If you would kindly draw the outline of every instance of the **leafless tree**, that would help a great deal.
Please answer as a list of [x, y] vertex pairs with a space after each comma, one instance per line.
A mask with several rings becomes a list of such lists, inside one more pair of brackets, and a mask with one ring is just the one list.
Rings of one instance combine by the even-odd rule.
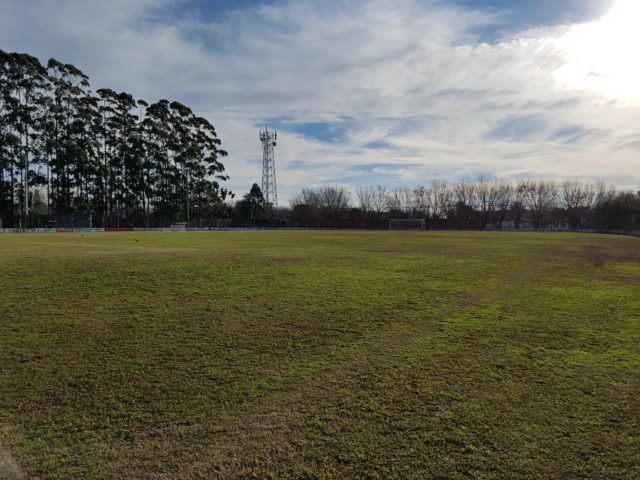
[[400, 198], [397, 190], [393, 190], [388, 192], [387, 193], [386, 198], [385, 207], [388, 212], [401, 211], [402, 207]]
[[400, 188], [396, 190], [397, 194], [400, 204], [400, 208], [403, 213], [408, 216], [411, 216], [415, 207], [415, 200], [413, 192], [413, 189], [404, 187], [406, 188]]
[[362, 213], [363, 219], [368, 219], [374, 209], [374, 205], [376, 198], [376, 188], [372, 186], [360, 186], [355, 189], [355, 195], [358, 202], [358, 205]]
[[603, 182], [596, 182], [594, 185], [594, 194], [593, 203], [591, 206], [592, 208], [596, 208], [604, 204], [613, 200], [617, 193], [616, 189], [613, 185], [608, 186]]
[[[389, 191], [382, 186], [362, 186], [354, 189], [355, 198], [363, 219], [381, 218], [383, 211], [402, 217], [422, 216], [432, 219], [454, 219], [469, 226], [475, 225], [486, 229], [490, 222], [500, 229], [508, 218], [512, 220], [515, 228], [521, 228], [524, 217], [528, 214], [535, 228], [540, 228], [546, 220], [567, 216], [572, 227], [578, 226], [583, 217], [592, 225], [636, 225], [635, 206], [623, 199], [632, 198], [635, 194], [625, 197], [613, 187], [609, 187], [601, 182], [583, 182], [568, 180], [558, 183], [542, 180], [523, 180], [515, 183], [505, 179], [479, 177], [476, 181], [464, 180], [452, 184], [439, 180], [433, 181], [425, 186], [420, 185], [413, 188], [399, 188]], [[350, 207], [349, 191], [339, 186], [326, 186], [314, 188], [306, 188], [291, 198], [291, 206], [296, 208], [297, 218], [304, 218], [317, 224], [338, 225], [332, 221], [337, 218], [348, 219], [342, 212]]]
[[336, 218], [340, 211], [350, 208], [350, 194], [344, 187], [338, 186], [323, 186], [317, 188], [317, 194], [320, 203], [319, 207], [328, 214], [331, 218]]
[[493, 214], [498, 203], [499, 193], [498, 183], [496, 179], [489, 179], [481, 175], [477, 180], [476, 184], [475, 193], [476, 203], [479, 214], [480, 225], [482, 229], [486, 229], [490, 218]]
[[290, 205], [293, 210], [296, 206], [305, 205], [310, 207], [319, 208], [320, 206], [320, 200], [318, 190], [311, 188], [304, 188], [301, 192], [293, 195], [290, 199]]
[[377, 218], [379, 219], [382, 213], [385, 209], [387, 202], [387, 192], [384, 186], [379, 185], [375, 188], [374, 195], [372, 201], [372, 208], [375, 213]]
[[577, 209], [587, 204], [588, 200], [588, 191], [585, 184], [573, 179], [569, 179], [563, 181], [560, 185], [561, 201], [564, 207], [568, 209]]
[[584, 210], [593, 203], [595, 196], [595, 187], [590, 184], [580, 182], [574, 179], [570, 179], [563, 181], [560, 185], [560, 189], [562, 205], [566, 210], [569, 222], [571, 228], [575, 228], [579, 227], [581, 222], [580, 218]]
[[446, 218], [451, 210], [452, 197], [452, 193], [446, 180], [434, 180], [428, 187], [430, 208], [432, 218]]
[[514, 188], [511, 182], [504, 179], [499, 179], [493, 182], [493, 187], [495, 202], [495, 222], [497, 228], [502, 229], [504, 221], [510, 210], [514, 193]]
[[475, 192], [475, 185], [470, 179], [464, 179], [452, 185], [453, 194], [455, 203], [461, 206], [472, 206], [474, 196]]
[[529, 182], [525, 180], [517, 182], [513, 190], [512, 201], [510, 209], [511, 209], [511, 216], [515, 229], [520, 229], [523, 217], [526, 212], [525, 202], [529, 191]]
[[292, 208], [303, 206], [314, 210], [322, 217], [333, 220], [338, 218], [340, 212], [350, 207], [350, 194], [343, 186], [322, 186], [315, 188], [304, 188], [300, 193], [293, 196], [290, 202]]
[[425, 217], [430, 217], [430, 212], [429, 191], [423, 186], [416, 186], [413, 190], [414, 203], [416, 211], [420, 216]]
[[558, 194], [558, 188], [555, 182], [541, 180], [529, 182], [526, 199], [526, 205], [531, 214], [533, 222], [534, 228], [539, 228], [543, 219], [552, 209], [557, 204]]

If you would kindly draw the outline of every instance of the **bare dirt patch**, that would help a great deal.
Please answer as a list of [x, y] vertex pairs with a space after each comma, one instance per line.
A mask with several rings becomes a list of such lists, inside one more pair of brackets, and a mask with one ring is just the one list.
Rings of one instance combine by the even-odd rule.
[[23, 480], [24, 477], [18, 465], [14, 460], [8, 451], [0, 443], [0, 479], [5, 480]]

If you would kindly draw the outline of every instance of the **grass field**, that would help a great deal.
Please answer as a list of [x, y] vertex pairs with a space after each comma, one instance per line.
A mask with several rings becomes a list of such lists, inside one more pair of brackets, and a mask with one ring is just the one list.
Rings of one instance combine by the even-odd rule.
[[493, 479], [640, 479], [640, 240], [635, 238], [573, 234], [382, 232], [213, 232], [164, 234], [58, 234], [0, 235], [0, 478], [75, 479], [304, 478]]

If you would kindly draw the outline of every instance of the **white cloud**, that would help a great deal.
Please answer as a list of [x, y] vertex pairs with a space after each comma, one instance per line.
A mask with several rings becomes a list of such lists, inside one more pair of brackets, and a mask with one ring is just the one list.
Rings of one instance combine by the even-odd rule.
[[[27, 51], [46, 60], [50, 55], [74, 64], [90, 75], [94, 88], [109, 86], [151, 100], [164, 97], [182, 100], [213, 121], [230, 156], [226, 163], [232, 188], [241, 193], [260, 178], [260, 152], [256, 124], [272, 119], [287, 118], [280, 123], [330, 122], [345, 130], [338, 142], [325, 143], [290, 132], [282, 132], [276, 154], [281, 204], [289, 194], [309, 184], [371, 182], [412, 183], [484, 173], [503, 175], [575, 176], [604, 179], [629, 187], [640, 185], [637, 142], [640, 133], [639, 110], [627, 99], [558, 77], [570, 60], [558, 41], [578, 26], [524, 32], [495, 44], [479, 43], [474, 33], [478, 28], [490, 26], [495, 19], [489, 15], [417, 0], [365, 1], [332, 0], [327, 2], [289, 1], [208, 20], [197, 15], [171, 16], [170, 10], [180, 8], [180, 2], [152, 1], [83, 2], [34, 0], [27, 5], [16, 0], [5, 2], [6, 15], [0, 21], [0, 41], [4, 50]], [[363, 165], [385, 165], [367, 170]], [[400, 165], [394, 172], [389, 164]]]

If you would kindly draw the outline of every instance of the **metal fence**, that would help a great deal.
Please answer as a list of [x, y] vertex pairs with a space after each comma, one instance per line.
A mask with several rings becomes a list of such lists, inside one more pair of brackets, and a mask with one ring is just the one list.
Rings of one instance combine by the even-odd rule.
[[[0, 234], [19, 233], [90, 233], [135, 232], [193, 232], [216, 231], [291, 231], [314, 230], [349, 230], [374, 231], [374, 229], [359, 228], [320, 228], [298, 227], [193, 227], [179, 228], [173, 227], [151, 228], [139, 228], [31, 228], [27, 229], [13, 228], [0, 228]], [[570, 233], [584, 233], [626, 235], [640, 237], [640, 231], [632, 230], [577, 229], [575, 230], [560, 228], [551, 228], [547, 227], [536, 229], [530, 228], [497, 230], [493, 229], [488, 231], [497, 232], [547, 232]], [[455, 229], [433, 229], [437, 231], [444, 230], [457, 230]]]

